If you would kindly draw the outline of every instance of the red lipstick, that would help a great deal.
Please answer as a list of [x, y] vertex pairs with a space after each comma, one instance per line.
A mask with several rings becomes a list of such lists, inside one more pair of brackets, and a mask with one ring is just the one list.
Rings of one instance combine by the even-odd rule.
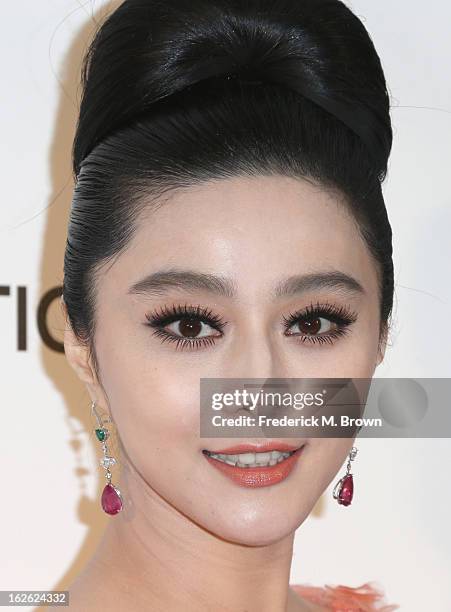
[[[224, 475], [240, 486], [249, 487], [260, 487], [273, 485], [284, 480], [291, 472], [295, 466], [298, 459], [302, 452], [304, 445], [300, 447], [284, 442], [266, 442], [261, 444], [241, 444], [214, 451], [203, 451], [205, 457], [207, 461]], [[213, 452], [216, 454], [231, 454], [229, 455], [244, 453], [269, 452], [272, 450], [276, 450], [284, 452], [293, 452], [290, 456], [272, 466], [246, 467], [240, 467], [231, 465], [208, 455], [209, 452]]]

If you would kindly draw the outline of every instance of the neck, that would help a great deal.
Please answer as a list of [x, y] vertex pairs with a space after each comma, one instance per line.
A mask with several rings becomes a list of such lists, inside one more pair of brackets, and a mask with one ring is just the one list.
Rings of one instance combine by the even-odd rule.
[[82, 577], [84, 592], [103, 591], [99, 594], [104, 602], [112, 601], [118, 609], [163, 609], [170, 612], [182, 609], [186, 612], [256, 610], [263, 612], [286, 612], [292, 609], [293, 595], [289, 588], [290, 569], [292, 557], [294, 532], [276, 542], [260, 546], [249, 546], [225, 540], [206, 530], [188, 517], [182, 514], [155, 492], [133, 468], [127, 466], [122, 475], [120, 488], [125, 498], [130, 501], [118, 515], [109, 517], [109, 523], [98, 548]]

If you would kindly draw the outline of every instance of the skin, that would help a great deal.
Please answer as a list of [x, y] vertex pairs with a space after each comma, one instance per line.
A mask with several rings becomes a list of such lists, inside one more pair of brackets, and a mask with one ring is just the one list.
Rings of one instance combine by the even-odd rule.
[[[249, 489], [234, 484], [209, 465], [200, 450], [255, 440], [199, 439], [199, 378], [204, 377], [372, 377], [385, 352], [385, 336], [379, 337], [378, 268], [338, 195], [303, 180], [279, 176], [258, 176], [213, 181], [175, 193], [157, 210], [146, 209], [139, 219], [137, 230], [127, 249], [100, 272], [97, 289], [95, 349], [100, 369], [96, 372], [86, 346], [79, 342], [67, 322], [64, 341], [66, 356], [102, 412], [112, 416], [122, 449], [112, 476], [127, 502], [123, 511], [111, 518], [96, 555], [69, 589], [73, 609], [140, 610], [202, 612], [302, 612], [319, 609], [293, 593], [289, 583], [294, 534], [342, 466], [355, 440], [347, 438], [310, 438], [294, 470], [284, 481], [267, 487]], [[146, 314], [174, 304], [206, 307], [228, 322], [216, 343], [193, 349], [176, 349], [175, 343], [163, 342], [146, 323]], [[284, 335], [283, 317], [318, 300], [348, 308], [358, 316], [345, 335], [328, 344], [302, 342], [297, 337]], [[147, 275], [171, 267], [215, 274], [234, 280], [237, 294], [232, 298], [205, 291], [168, 288], [157, 295], [128, 294], [129, 287]], [[352, 276], [364, 287], [364, 294], [343, 292], [331, 287], [274, 299], [270, 293], [274, 285], [290, 275], [334, 269]], [[320, 333], [328, 330], [329, 322], [324, 319]], [[219, 334], [209, 326], [201, 333]]]

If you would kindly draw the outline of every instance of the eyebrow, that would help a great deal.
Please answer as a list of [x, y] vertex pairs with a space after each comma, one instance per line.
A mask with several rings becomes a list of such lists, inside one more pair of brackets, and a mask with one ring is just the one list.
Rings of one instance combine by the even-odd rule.
[[[203, 290], [213, 294], [233, 299], [237, 293], [235, 284], [231, 279], [208, 273], [202, 273], [192, 270], [169, 269], [150, 274], [134, 284], [128, 290], [128, 294], [141, 294], [158, 297], [173, 289], [179, 289], [191, 292], [198, 290]], [[353, 277], [343, 272], [336, 270], [330, 270], [297, 275], [292, 275], [281, 281], [274, 287], [273, 296], [277, 298], [295, 296], [309, 291], [327, 288], [340, 291], [349, 294], [359, 294], [363, 295], [366, 293], [362, 285]]]

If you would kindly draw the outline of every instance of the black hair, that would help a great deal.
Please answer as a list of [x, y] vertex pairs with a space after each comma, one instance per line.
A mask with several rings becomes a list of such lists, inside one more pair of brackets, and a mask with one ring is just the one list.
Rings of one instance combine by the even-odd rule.
[[382, 192], [392, 141], [389, 98], [381, 63], [370, 36], [359, 18], [340, 0], [126, 0], [100, 26], [86, 54], [82, 71], [83, 92], [73, 149], [73, 168], [76, 182], [70, 215], [64, 265], [63, 295], [71, 326], [77, 336], [91, 346], [95, 328], [96, 274], [128, 245], [136, 226], [142, 208], [157, 205], [168, 193], [209, 180], [246, 175], [282, 175], [307, 179], [341, 195], [376, 262], [379, 282], [381, 331], [387, 328], [393, 301], [392, 235]]

